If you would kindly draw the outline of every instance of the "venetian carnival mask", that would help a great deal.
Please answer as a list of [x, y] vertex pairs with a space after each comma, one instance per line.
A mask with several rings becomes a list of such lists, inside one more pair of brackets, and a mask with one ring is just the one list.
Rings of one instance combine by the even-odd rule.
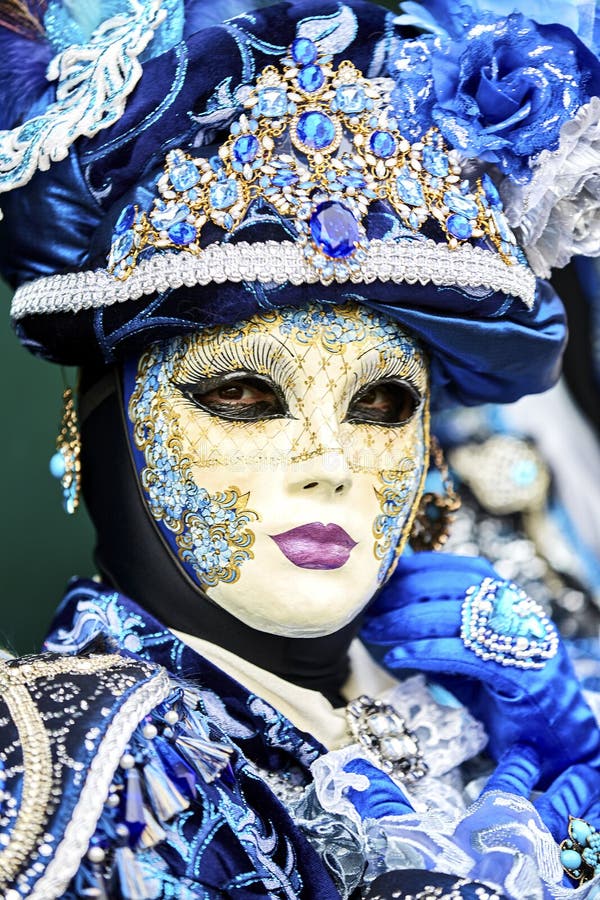
[[428, 427], [428, 365], [422, 349], [398, 324], [358, 306], [312, 307], [264, 312], [241, 324], [213, 328], [154, 344], [125, 373], [132, 441], [145, 499], [174, 556], [211, 600], [253, 628], [290, 637], [313, 637], [333, 633], [355, 618], [390, 574], [406, 540], [425, 474]]

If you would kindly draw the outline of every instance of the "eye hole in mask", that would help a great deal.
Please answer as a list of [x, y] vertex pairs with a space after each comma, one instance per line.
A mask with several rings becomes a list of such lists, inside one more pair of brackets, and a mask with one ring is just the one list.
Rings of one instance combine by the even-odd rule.
[[[232, 421], [254, 421], [279, 418], [293, 418], [281, 389], [269, 378], [247, 371], [239, 371], [209, 378], [200, 379], [193, 384], [177, 384], [179, 389], [187, 399], [204, 412]], [[421, 402], [421, 397], [414, 387], [403, 381], [395, 379], [383, 379], [378, 382], [366, 386], [355, 394], [349, 405], [345, 421], [354, 424], [383, 425], [389, 427], [404, 425], [411, 419]]]

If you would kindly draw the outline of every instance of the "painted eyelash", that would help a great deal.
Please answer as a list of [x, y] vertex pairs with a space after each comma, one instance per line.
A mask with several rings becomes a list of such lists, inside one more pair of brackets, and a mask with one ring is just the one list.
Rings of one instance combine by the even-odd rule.
[[294, 368], [292, 359], [288, 360], [268, 341], [246, 339], [240, 342], [231, 341], [221, 346], [217, 356], [210, 355], [211, 346], [195, 340], [189, 344], [174, 375], [176, 383], [188, 383], [195, 379], [200, 382], [226, 374], [240, 372], [268, 377], [284, 392]]

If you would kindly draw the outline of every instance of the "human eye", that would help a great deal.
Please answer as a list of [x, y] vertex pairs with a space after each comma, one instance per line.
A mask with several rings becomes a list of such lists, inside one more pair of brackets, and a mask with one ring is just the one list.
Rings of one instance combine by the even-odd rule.
[[249, 372], [235, 372], [201, 379], [191, 384], [177, 384], [178, 388], [186, 398], [196, 406], [209, 414], [233, 421], [254, 421], [285, 416], [288, 411], [280, 389], [268, 378]]
[[346, 422], [377, 424], [391, 426], [399, 426], [409, 422], [419, 405], [421, 400], [419, 393], [411, 384], [398, 380], [389, 379], [370, 384], [360, 390], [351, 400], [346, 417]]

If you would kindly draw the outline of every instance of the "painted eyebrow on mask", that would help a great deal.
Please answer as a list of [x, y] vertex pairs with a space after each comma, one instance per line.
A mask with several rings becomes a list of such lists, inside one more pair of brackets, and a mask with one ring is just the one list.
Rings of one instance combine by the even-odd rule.
[[173, 380], [178, 387], [198, 383], [205, 383], [220, 375], [238, 372], [247, 374], [252, 373], [269, 378], [284, 391], [296, 370], [293, 354], [288, 346], [270, 333], [253, 332], [235, 340], [222, 341], [219, 345], [214, 339], [204, 342], [195, 338], [189, 345], [175, 368]]
[[404, 381], [411, 386], [421, 398], [428, 388], [428, 372], [425, 354], [420, 349], [406, 342], [406, 350], [401, 349], [397, 344], [390, 339], [382, 342], [365, 350], [358, 356], [358, 367], [354, 374], [353, 384], [348, 393], [353, 395], [372, 383], [394, 378]]

